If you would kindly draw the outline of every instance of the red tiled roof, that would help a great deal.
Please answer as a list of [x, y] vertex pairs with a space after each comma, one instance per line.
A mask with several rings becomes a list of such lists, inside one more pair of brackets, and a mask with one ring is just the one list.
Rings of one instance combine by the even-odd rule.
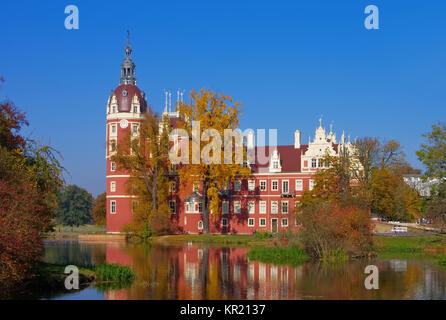
[[[297, 149], [292, 145], [282, 145], [274, 148], [266, 146], [267, 147], [256, 147], [255, 164], [251, 165], [253, 173], [268, 172], [269, 164], [269, 160], [272, 153], [275, 148], [276, 148], [279, 154], [282, 168], [281, 172], [301, 172], [301, 155], [308, 149], [308, 145], [301, 145], [301, 147]], [[268, 163], [260, 163], [259, 154], [264, 155], [268, 158]]]

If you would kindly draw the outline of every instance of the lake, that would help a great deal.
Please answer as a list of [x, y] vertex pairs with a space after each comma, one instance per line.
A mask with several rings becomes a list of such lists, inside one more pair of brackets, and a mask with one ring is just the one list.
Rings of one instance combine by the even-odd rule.
[[[104, 262], [130, 266], [138, 277], [129, 287], [108, 286], [90, 287], [77, 291], [50, 297], [50, 299], [121, 299], [218, 299], [279, 299], [283, 300], [308, 299], [446, 299], [446, 270], [438, 267], [434, 260], [418, 258], [392, 258], [357, 261], [335, 266], [327, 266], [319, 263], [309, 262], [297, 267], [283, 266], [250, 261], [245, 257], [250, 248], [240, 247], [210, 246], [198, 244], [164, 245], [133, 244], [122, 242], [109, 242], [105, 243], [51, 240], [45, 240], [45, 258], [46, 262], [73, 265], [83, 265]], [[364, 283], [367, 276], [364, 272], [366, 265], [377, 265], [379, 272], [379, 290], [366, 290]]]

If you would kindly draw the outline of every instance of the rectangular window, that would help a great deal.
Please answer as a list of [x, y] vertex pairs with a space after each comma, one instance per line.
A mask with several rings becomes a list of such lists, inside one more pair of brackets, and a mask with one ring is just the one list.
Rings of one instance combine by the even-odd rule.
[[288, 219], [286, 218], [282, 218], [282, 227], [288, 227]]
[[266, 219], [264, 218], [260, 218], [259, 222], [259, 226], [265, 227], [266, 225]]
[[111, 207], [110, 212], [112, 214], [116, 214], [116, 202], [115, 200], [111, 200], [110, 203], [110, 209]]
[[222, 218], [222, 227], [227, 227], [228, 223], [228, 222], [227, 218]]
[[136, 106], [133, 107], [133, 112], [136, 113], [138, 112], [138, 107]]
[[116, 133], [116, 125], [111, 125], [111, 132], [114, 136]]
[[201, 230], [203, 229], [203, 221], [200, 220], [198, 223], [198, 229]]
[[271, 204], [271, 213], [273, 214], [277, 214], [278, 212], [278, 201], [272, 201]]
[[249, 218], [248, 221], [248, 225], [249, 227], [253, 227], [255, 225], [254, 218]]
[[273, 164], [273, 169], [278, 169], [278, 161], [274, 161]]
[[313, 190], [314, 186], [314, 180], [310, 180], [309, 183], [309, 190]]
[[223, 201], [222, 204], [222, 214], [228, 214], [229, 212], [229, 202], [227, 201]]
[[271, 190], [274, 191], [278, 191], [278, 182], [277, 180], [273, 180], [271, 186]]
[[297, 181], [296, 179], [296, 191], [302, 191], [303, 189], [303, 180], [298, 179]]
[[289, 193], [289, 181], [287, 180], [283, 180], [282, 183], [282, 193], [287, 194]]
[[169, 187], [169, 191], [174, 193], [175, 191], [176, 193], [176, 183], [177, 182], [173, 181], [171, 183], [170, 181]]
[[260, 214], [265, 214], [266, 212], [266, 201], [260, 201], [259, 204], [259, 210]]
[[117, 191], [116, 190], [116, 183], [115, 181], [111, 181], [110, 187], [110, 191], [113, 192]]
[[115, 162], [111, 162], [111, 171], [116, 171], [116, 163]]
[[201, 201], [199, 204], [198, 202], [198, 212], [201, 213], [203, 212], [203, 205]]
[[254, 191], [255, 189], [255, 180], [248, 180], [248, 190], [250, 191]]
[[137, 134], [138, 132], [138, 125], [134, 125], [136, 124], [132, 125], [132, 132], [133, 134]]
[[241, 205], [240, 201], [234, 201], [234, 212], [235, 214], [239, 214], [241, 210]]
[[318, 159], [318, 167], [321, 168], [323, 167], [323, 159]]
[[170, 200], [169, 202], [169, 206], [172, 214], [176, 213], [176, 201], [174, 200]]
[[266, 191], [267, 189], [267, 184], [266, 180], [261, 180], [260, 183], [260, 191]]
[[316, 168], [317, 164], [317, 160], [316, 159], [312, 159], [311, 162], [311, 166], [312, 168]]
[[286, 213], [284, 214], [288, 213], [288, 201], [283, 201], [281, 202], [282, 208], [281, 206], [282, 213]]
[[248, 213], [250, 214], [254, 214], [255, 212], [255, 202], [253, 201], [249, 201], [248, 204]]
[[241, 191], [241, 182], [240, 180], [236, 180], [234, 183], [234, 191]]

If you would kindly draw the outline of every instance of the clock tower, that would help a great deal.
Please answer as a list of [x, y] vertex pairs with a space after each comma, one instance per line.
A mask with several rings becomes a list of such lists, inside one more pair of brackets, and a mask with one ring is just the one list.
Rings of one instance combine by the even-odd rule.
[[127, 182], [130, 177], [129, 172], [121, 168], [117, 163], [112, 161], [111, 158], [116, 148], [129, 134], [134, 135], [138, 135], [140, 124], [147, 109], [147, 103], [145, 94], [136, 86], [135, 65], [132, 59], [132, 51], [129, 40], [129, 33], [127, 33], [127, 44], [125, 48], [125, 56], [121, 65], [121, 75], [119, 86], [111, 92], [107, 102], [106, 115], [106, 192], [107, 210], [106, 214], [107, 228], [107, 233], [120, 233], [123, 226], [129, 224], [132, 219], [132, 208], [135, 197], [126, 192], [128, 187]]

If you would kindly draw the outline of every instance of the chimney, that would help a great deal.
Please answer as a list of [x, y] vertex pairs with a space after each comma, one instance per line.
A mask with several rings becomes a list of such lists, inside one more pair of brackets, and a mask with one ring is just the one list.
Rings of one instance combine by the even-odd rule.
[[254, 141], [254, 133], [251, 129], [248, 133], [247, 138], [247, 148], [250, 150], [254, 149], [255, 144]]
[[295, 149], [299, 149], [301, 145], [300, 142], [301, 133], [300, 130], [296, 130], [295, 133], [295, 141], [294, 145]]

